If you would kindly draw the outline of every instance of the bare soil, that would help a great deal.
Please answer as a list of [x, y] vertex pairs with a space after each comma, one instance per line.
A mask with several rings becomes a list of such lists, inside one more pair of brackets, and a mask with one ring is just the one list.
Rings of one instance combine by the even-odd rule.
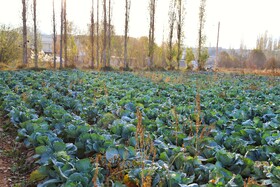
[[4, 131], [2, 127], [2, 125], [0, 125], [0, 186], [2, 187], [6, 187], [11, 186], [12, 179], [11, 178], [12, 174], [11, 173], [12, 164], [13, 160], [12, 159], [8, 154], [11, 152], [12, 148], [11, 141], [12, 143], [11, 137], [7, 135]]
[[17, 132], [13, 126], [10, 126], [9, 121], [8, 119], [4, 120], [4, 119], [0, 114], [0, 187], [23, 186], [27, 186], [26, 179], [29, 173], [26, 168], [26, 150], [21, 143], [16, 142], [16, 136]]

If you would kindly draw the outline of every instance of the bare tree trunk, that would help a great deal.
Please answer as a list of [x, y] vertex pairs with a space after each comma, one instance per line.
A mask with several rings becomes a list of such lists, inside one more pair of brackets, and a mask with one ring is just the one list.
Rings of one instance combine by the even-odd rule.
[[56, 52], [57, 54], [56, 47], [56, 43], [57, 39], [56, 32], [56, 26], [55, 11], [55, 0], [53, 0], [53, 57], [54, 69], [56, 69]]
[[178, 14], [177, 31], [177, 59], [176, 57], [177, 63], [177, 67], [178, 71], [180, 67], [180, 62], [182, 54], [182, 49], [181, 45], [182, 41], [182, 33], [184, 32], [182, 32], [184, 16], [184, 7], [182, 3], [182, 0], [178, 0], [177, 8], [178, 10]]
[[103, 19], [104, 25], [104, 31], [103, 46], [103, 67], [106, 67], [106, 63], [107, 59], [106, 55], [107, 47], [107, 17], [106, 0], [103, 0], [103, 13], [104, 19], [103, 17], [104, 21]]
[[28, 60], [27, 47], [27, 42], [28, 44], [27, 37], [27, 25], [26, 10], [26, 0], [22, 0], [23, 9], [22, 13], [23, 27], [23, 64], [26, 65], [28, 64]]
[[94, 0], [92, 0], [92, 4], [91, 19], [91, 68], [94, 69]]
[[63, 0], [61, 0], [61, 23], [60, 38], [60, 69], [64, 68], [63, 67], [62, 62], [63, 48]]
[[36, 0], [33, 0], [33, 13], [34, 29], [34, 56], [35, 54], [34, 58], [35, 68], [38, 68], [38, 53], [37, 38], [37, 16], [36, 9], [37, 7]]
[[204, 67], [204, 63], [206, 63], [202, 61], [202, 57], [201, 52], [202, 54], [202, 48], [205, 41], [205, 36], [203, 36], [203, 32], [205, 20], [205, 10], [206, 0], [201, 0], [199, 10], [199, 22], [198, 39], [198, 60], [197, 58], [198, 66], [199, 70], [202, 70]]
[[96, 30], [97, 34], [97, 47], [96, 45], [97, 49], [96, 47], [97, 62], [97, 68], [99, 68], [100, 64], [98, 63], [100, 62], [99, 59], [100, 59], [99, 56], [99, 0], [97, 0], [97, 24], [96, 22], [97, 26], [97, 32]]
[[64, 30], [64, 55], [65, 67], [69, 66], [68, 65], [68, 56], [67, 51], [68, 53], [67, 49], [68, 51], [67, 41], [68, 37], [67, 34], [68, 36], [67, 31], [67, 7], [66, 0], [64, 0], [63, 14]]
[[130, 14], [131, 0], [125, 0], [125, 4], [126, 2], [125, 7], [125, 30], [124, 45], [124, 66], [127, 70], [129, 67], [127, 56], [127, 51], [128, 35], [128, 30], [129, 26], [128, 28]]
[[172, 66], [173, 57], [174, 53], [173, 48], [173, 41], [172, 41], [173, 39], [174, 27], [176, 16], [175, 12], [176, 0], [172, 0], [170, 1], [169, 14], [169, 30], [168, 47], [168, 52], [167, 59], [170, 67], [171, 66]]
[[160, 47], [162, 47], [161, 62], [163, 64], [161, 64], [163, 68], [166, 67], [166, 63], [167, 65], [166, 60], [166, 51], [165, 36], [165, 29], [163, 28], [162, 42], [162, 46]]
[[150, 68], [154, 66], [154, 48], [155, 38], [154, 34], [155, 28], [155, 12], [156, 4], [156, 0], [150, 0], [149, 8], [150, 18], [149, 35], [149, 40], [148, 63], [148, 67], [150, 67]]
[[112, 13], [111, 0], [109, 0], [108, 15], [109, 13], [108, 18], [108, 28], [109, 26], [108, 31], [108, 53], [107, 66], [110, 67], [111, 53], [111, 23]]

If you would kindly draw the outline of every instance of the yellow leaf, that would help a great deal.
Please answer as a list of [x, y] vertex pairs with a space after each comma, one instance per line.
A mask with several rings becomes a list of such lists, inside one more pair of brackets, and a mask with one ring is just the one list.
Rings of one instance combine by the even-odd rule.
[[128, 174], [126, 174], [123, 179], [123, 181], [127, 187], [138, 187], [138, 186], [135, 182], [130, 179]]
[[39, 170], [37, 170], [33, 171], [30, 175], [30, 179], [29, 177], [30, 182], [34, 183], [35, 182], [40, 181], [47, 177], [44, 173], [43, 175]]
[[151, 187], [152, 185], [152, 177], [151, 176], [147, 176], [144, 181], [143, 183], [143, 187]]

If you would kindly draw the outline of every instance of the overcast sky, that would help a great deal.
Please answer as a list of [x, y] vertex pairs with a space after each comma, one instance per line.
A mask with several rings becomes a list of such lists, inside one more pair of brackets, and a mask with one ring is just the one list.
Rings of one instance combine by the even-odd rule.
[[[207, 0], [205, 32], [207, 39], [206, 46], [216, 46], [217, 26], [219, 21], [221, 22], [220, 41], [220, 46], [228, 48], [239, 48], [241, 41], [249, 48], [254, 48], [258, 36], [266, 31], [275, 38], [280, 38], [280, 22], [279, 24], [280, 13], [279, 9], [280, 5], [280, 0]], [[148, 34], [148, 14], [147, 12], [148, 0], [132, 0], [131, 10], [130, 31], [130, 36], [139, 37]], [[185, 0], [186, 12], [184, 30], [185, 39], [184, 42], [186, 46], [197, 46], [198, 10], [200, 0]], [[91, 0], [67, 0], [68, 4], [68, 19], [73, 22], [80, 32], [84, 32], [90, 20], [90, 16]], [[0, 24], [6, 24], [14, 26], [21, 26], [21, 0], [0, 0]], [[169, 0], [157, 0], [156, 19], [156, 40], [159, 44], [163, 38], [163, 33], [167, 34]], [[52, 0], [37, 0], [38, 8], [38, 20], [39, 28], [42, 33], [52, 33], [52, 13], [51, 8], [52, 4]], [[123, 34], [124, 30], [124, 0], [113, 0], [113, 22], [117, 34]], [[59, 18], [60, 0], [56, 0], [57, 6], [57, 21]], [[28, 17], [31, 26], [32, 16]]]

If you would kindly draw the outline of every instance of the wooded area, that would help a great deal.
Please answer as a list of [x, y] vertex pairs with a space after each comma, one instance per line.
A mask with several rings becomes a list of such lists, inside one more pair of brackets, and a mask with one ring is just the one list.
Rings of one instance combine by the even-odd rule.
[[[139, 38], [134, 38], [129, 36], [131, 0], [125, 0], [125, 5], [123, 13], [125, 18], [124, 23], [124, 35], [116, 35], [114, 24], [112, 21], [113, 5], [111, 0], [92, 0], [90, 9], [84, 11], [89, 11], [90, 15], [88, 27], [88, 34], [79, 35], [75, 32], [73, 23], [67, 19], [67, 5], [66, 0], [61, 0], [60, 24], [60, 35], [57, 31], [56, 8], [59, 4], [53, 0], [52, 5], [53, 40], [50, 52], [46, 53], [42, 48], [42, 40], [44, 36], [38, 32], [37, 15], [36, 5], [38, 1], [34, 0], [28, 4], [26, 0], [22, 0], [22, 28], [15, 29], [2, 25], [0, 38], [3, 42], [1, 44], [0, 60], [4, 68], [5, 65], [17, 67], [33, 66], [31, 62], [34, 61], [34, 68], [43, 67], [57, 68], [57, 58], [60, 63], [59, 68], [76, 67], [90, 68], [93, 69], [111, 68], [127, 70], [134, 69], [165, 69], [169, 70], [182, 69], [196, 69], [201, 70], [223, 68], [241, 68], [264, 69], [276, 70], [280, 65], [280, 40], [274, 40], [267, 32], [259, 36], [256, 46], [254, 50], [248, 50], [244, 44], [240, 44], [240, 49], [227, 49], [219, 48], [219, 32], [217, 36], [217, 43], [215, 52], [205, 44], [207, 35], [204, 30], [204, 26], [207, 18], [206, 12], [206, 0], [200, 0], [198, 19], [199, 18], [197, 46], [190, 48], [186, 48], [187, 44], [184, 43], [184, 37], [190, 37], [184, 33], [186, 9], [187, 3], [182, 0], [170, 0], [168, 16], [168, 38], [162, 40], [162, 44], [155, 43], [155, 35], [157, 4], [157, 0], [149, 0], [147, 5], [149, 26], [147, 29], [147, 35]], [[22, 49], [22, 58], [17, 54], [8, 57], [13, 49], [6, 47], [15, 45], [21, 41], [22, 45], [17, 47]], [[33, 25], [27, 25], [27, 7], [32, 6]], [[18, 35], [16, 40], [10, 39]], [[100, 10], [100, 2], [103, 4]], [[60, 40], [59, 45], [56, 40]], [[100, 16], [104, 19], [99, 20]]]

